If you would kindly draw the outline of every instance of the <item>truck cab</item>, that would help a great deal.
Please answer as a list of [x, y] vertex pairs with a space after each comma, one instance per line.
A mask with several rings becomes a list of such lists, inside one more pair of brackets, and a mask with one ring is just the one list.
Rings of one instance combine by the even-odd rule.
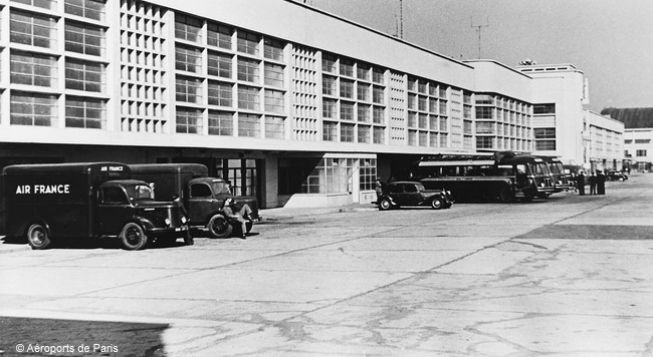
[[32, 249], [46, 249], [56, 240], [62, 238], [83, 238], [118, 237], [124, 248], [130, 250], [143, 249], [152, 239], [176, 239], [182, 236], [187, 244], [193, 244], [188, 231], [188, 220], [179, 201], [162, 202], [154, 200], [153, 192], [146, 182], [132, 179], [128, 166], [120, 163], [103, 162], [99, 163], [83, 163], [36, 165], [14, 165], [6, 167], [3, 171], [8, 236], [25, 236]]

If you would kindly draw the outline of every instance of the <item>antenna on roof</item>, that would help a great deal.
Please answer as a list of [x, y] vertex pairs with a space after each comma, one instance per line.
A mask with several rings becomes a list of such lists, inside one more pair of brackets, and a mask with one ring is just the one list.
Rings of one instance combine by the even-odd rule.
[[403, 0], [399, 0], [400, 6], [400, 10], [399, 27], [399, 38], [403, 39]]
[[487, 27], [489, 27], [489, 17], [486, 16], [486, 20], [484, 24], [480, 24], [474, 25], [473, 18], [472, 16], [471, 19], [471, 26], [472, 28], [476, 28], [476, 30], [478, 34], [478, 59], [482, 58], [481, 57], [481, 38], [482, 28]]

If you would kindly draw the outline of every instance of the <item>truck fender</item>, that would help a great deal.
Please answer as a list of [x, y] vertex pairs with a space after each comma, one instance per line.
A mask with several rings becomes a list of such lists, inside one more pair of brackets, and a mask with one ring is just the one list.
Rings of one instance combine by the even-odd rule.
[[149, 220], [143, 217], [138, 216], [134, 216], [132, 220], [140, 225], [145, 231], [149, 231], [153, 229], [154, 228], [154, 224]]
[[210, 213], [205, 217], [203, 225], [205, 226], [208, 225], [208, 224], [212, 217], [216, 215], [220, 215], [224, 216], [222, 209], [218, 209], [220, 210], [213, 211]]
[[18, 231], [21, 232], [23, 237], [27, 235], [27, 232], [30, 226], [37, 223], [42, 225], [46, 229], [48, 236], [52, 237], [51, 236], [51, 228], [49, 224], [47, 222], [40, 218], [35, 218], [31, 220]]

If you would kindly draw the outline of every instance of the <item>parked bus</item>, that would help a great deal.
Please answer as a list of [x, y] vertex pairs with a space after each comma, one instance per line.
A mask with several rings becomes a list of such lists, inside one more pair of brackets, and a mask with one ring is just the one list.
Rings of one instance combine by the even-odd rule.
[[542, 156], [541, 158], [547, 165], [552, 174], [554, 186], [554, 192], [566, 191], [570, 189], [574, 186], [574, 181], [573, 183], [571, 172], [563, 166], [563, 164], [558, 158]]
[[552, 176], [545, 162], [540, 158], [529, 155], [517, 155], [511, 152], [493, 154], [459, 155], [440, 155], [424, 157], [418, 162], [413, 173], [427, 188], [432, 189], [440, 188], [451, 190], [456, 201], [488, 201], [513, 202], [516, 198], [526, 201], [531, 201], [535, 196], [546, 197], [554, 191]]

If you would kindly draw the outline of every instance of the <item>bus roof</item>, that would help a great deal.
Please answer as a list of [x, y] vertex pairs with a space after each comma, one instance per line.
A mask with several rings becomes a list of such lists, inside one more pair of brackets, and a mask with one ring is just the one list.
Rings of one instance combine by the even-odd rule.
[[418, 167], [446, 167], [469, 166], [490, 166], [495, 164], [495, 160], [443, 160], [439, 161], [420, 161]]

